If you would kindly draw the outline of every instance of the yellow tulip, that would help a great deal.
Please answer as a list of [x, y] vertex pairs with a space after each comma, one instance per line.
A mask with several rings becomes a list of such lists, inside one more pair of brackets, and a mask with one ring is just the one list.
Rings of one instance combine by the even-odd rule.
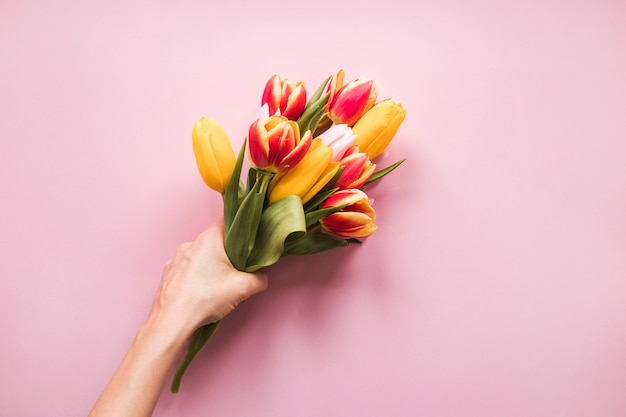
[[231, 177], [236, 161], [232, 146], [225, 131], [214, 119], [208, 118], [200, 118], [195, 124], [192, 130], [192, 140], [194, 153], [199, 172], [205, 183], [212, 189], [221, 193], [224, 192]]
[[336, 162], [331, 162], [333, 152], [331, 148], [323, 144], [319, 137], [312, 141], [310, 149], [301, 161], [294, 167], [288, 171], [281, 172], [274, 177], [270, 186], [269, 199], [271, 204], [289, 195], [296, 195], [301, 198], [303, 203], [305, 203], [318, 193], [334, 176], [337, 172], [340, 165]]
[[352, 130], [356, 137], [354, 144], [358, 146], [361, 152], [367, 153], [372, 161], [384, 151], [395, 135], [399, 127], [404, 120], [406, 111], [401, 104], [397, 103], [390, 99], [386, 99], [376, 104], [357, 121]]

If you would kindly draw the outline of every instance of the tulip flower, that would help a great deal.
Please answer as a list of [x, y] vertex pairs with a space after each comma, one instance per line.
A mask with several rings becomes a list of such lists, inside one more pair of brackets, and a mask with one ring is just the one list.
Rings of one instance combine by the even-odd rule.
[[339, 177], [335, 182], [334, 187], [344, 189], [361, 188], [373, 173], [376, 167], [376, 165], [371, 162], [368, 155], [365, 153], [359, 152], [358, 146], [353, 146], [347, 150], [340, 162], [340, 165], [344, 168]]
[[332, 126], [327, 130], [318, 136], [324, 144], [332, 148], [333, 152], [333, 161], [338, 162], [342, 157], [346, 151], [354, 142], [357, 136], [353, 134], [352, 129], [345, 124], [338, 124]]
[[401, 104], [397, 103], [390, 99], [386, 99], [378, 103], [369, 110], [355, 125], [352, 130], [357, 136], [354, 144], [358, 146], [361, 151], [367, 153], [372, 161], [384, 151], [395, 135], [399, 127], [404, 120], [406, 111]]
[[326, 90], [329, 94], [328, 102], [332, 102], [335, 95], [343, 86], [343, 81], [345, 77], [345, 73], [343, 69], [340, 69], [337, 73], [332, 76], [330, 81], [327, 86]]
[[253, 165], [262, 170], [270, 172], [279, 172], [296, 166], [308, 151], [312, 140], [310, 131], [306, 131], [301, 139], [298, 125], [295, 121], [291, 121], [283, 116], [271, 116], [266, 119], [258, 119], [250, 126], [248, 142], [249, 157]]
[[330, 161], [333, 153], [331, 148], [323, 144], [320, 138], [314, 139], [308, 152], [304, 157], [294, 168], [276, 175], [272, 181], [269, 193], [269, 202], [273, 203], [289, 195], [296, 195], [300, 197], [303, 204], [307, 202], [321, 190], [335, 175], [339, 169], [339, 163]]
[[302, 81], [295, 83], [285, 78], [275, 75], [266, 83], [262, 99], [262, 105], [267, 104], [269, 108], [270, 115], [281, 115], [291, 120], [297, 120], [302, 114], [306, 105], [306, 92], [304, 84]]
[[374, 105], [377, 97], [377, 88], [372, 80], [364, 77], [359, 77], [339, 89], [334, 95], [331, 102], [329, 100], [329, 117], [334, 123], [339, 124], [343, 123], [352, 126]]
[[345, 239], [366, 237], [372, 234], [378, 229], [374, 223], [376, 216], [374, 211], [369, 202], [369, 198], [363, 191], [356, 189], [351, 189], [347, 190], [339, 190], [328, 198], [321, 208], [344, 206], [346, 207], [319, 220], [323, 230], [331, 234]]
[[192, 130], [192, 141], [194, 153], [198, 169], [205, 183], [213, 190], [223, 193], [231, 177], [236, 161], [234, 153], [230, 142], [225, 131], [214, 119], [206, 118], [201, 118], [195, 124]]

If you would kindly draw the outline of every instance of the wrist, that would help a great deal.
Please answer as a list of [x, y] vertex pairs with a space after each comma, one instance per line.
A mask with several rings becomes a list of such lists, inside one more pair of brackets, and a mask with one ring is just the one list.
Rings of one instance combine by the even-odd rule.
[[163, 312], [151, 312], [148, 318], [138, 332], [135, 340], [135, 344], [140, 346], [148, 352], [151, 356], [155, 357], [164, 355], [169, 356], [177, 356], [179, 352], [183, 349], [194, 330], [193, 326], [186, 322]]

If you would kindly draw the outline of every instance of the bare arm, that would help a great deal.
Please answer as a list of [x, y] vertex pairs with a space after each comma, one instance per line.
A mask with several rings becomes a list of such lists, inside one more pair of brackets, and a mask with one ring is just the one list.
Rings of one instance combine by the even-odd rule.
[[194, 330], [203, 325], [220, 320], [229, 313], [242, 301], [267, 287], [267, 276], [262, 272], [251, 274], [238, 271], [232, 267], [223, 249], [223, 223], [219, 221], [200, 234], [194, 242], [181, 245], [172, 260], [166, 264], [158, 291], [148, 318], [139, 331], [121, 363], [90, 413], [89, 417], [151, 416], [170, 371]]

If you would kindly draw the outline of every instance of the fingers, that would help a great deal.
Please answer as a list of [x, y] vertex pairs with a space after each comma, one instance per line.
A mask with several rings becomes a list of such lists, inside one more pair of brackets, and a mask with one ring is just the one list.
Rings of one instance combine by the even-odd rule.
[[217, 231], [219, 231], [222, 236], [224, 233], [224, 220], [223, 216], [219, 217], [210, 227], [215, 227]]
[[268, 278], [266, 272], [262, 270], [251, 273], [236, 270], [231, 264], [224, 250], [224, 227], [223, 220], [219, 219], [205, 230], [192, 242], [185, 242], [178, 247], [172, 259], [166, 263], [158, 298], [161, 302], [162, 308], [185, 312], [190, 321], [194, 321], [193, 316], [201, 320], [221, 318], [226, 315], [241, 302], [254, 295], [267, 289], [268, 285]]
[[[224, 228], [223, 217], [220, 217], [218, 220], [198, 235], [194, 241], [182, 243], [176, 250], [173, 259], [169, 260], [165, 265], [166, 269], [173, 264], [178, 262], [187, 255], [194, 245], [202, 247], [206, 244], [211, 243], [218, 243], [223, 245]], [[223, 246], [219, 246], [221, 247], [223, 250]]]
[[220, 238], [219, 240], [223, 241], [224, 233], [224, 228], [223, 217], [221, 217], [206, 229], [201, 233], [197, 236], [199, 237], [195, 240], [207, 238], [213, 238], [217, 240], [218, 236]]
[[200, 235], [204, 238], [211, 239], [210, 243], [216, 246], [215, 250], [219, 252], [223, 258], [228, 264], [232, 271], [237, 273], [241, 277], [242, 281], [243, 299], [246, 299], [255, 294], [266, 290], [268, 286], [268, 279], [267, 274], [264, 270], [260, 270], [253, 273], [249, 273], [237, 271], [232, 266], [225, 253], [223, 244], [224, 236], [224, 224], [223, 217], [221, 217], [215, 222]]
[[178, 255], [182, 255], [186, 254], [186, 253], [192, 245], [192, 242], [184, 242], [178, 247], [177, 252]]
[[176, 250], [173, 259], [169, 260], [166, 264], [166, 268], [181, 261], [181, 259], [185, 257], [192, 245], [192, 243], [190, 242], [183, 242]]
[[266, 272], [262, 270], [261, 270], [252, 274], [256, 279], [256, 283], [257, 287], [255, 293], [261, 292], [266, 290], [268, 286], [268, 277]]
[[254, 273], [247, 273], [243, 272], [238, 274], [241, 279], [241, 292], [240, 297], [241, 301], [242, 301], [258, 293], [262, 292], [266, 290], [268, 286], [268, 279], [267, 274], [263, 271], [258, 271]]

